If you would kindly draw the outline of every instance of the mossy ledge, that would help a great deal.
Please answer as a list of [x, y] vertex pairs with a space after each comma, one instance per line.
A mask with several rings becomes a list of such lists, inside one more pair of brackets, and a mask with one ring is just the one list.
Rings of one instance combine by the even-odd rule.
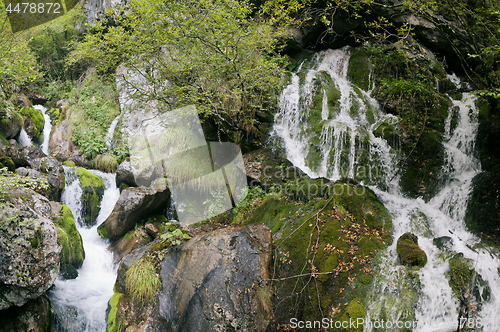
[[77, 174], [82, 188], [82, 213], [84, 221], [87, 226], [92, 226], [96, 223], [98, 215], [100, 211], [100, 203], [105, 189], [103, 180], [98, 176], [84, 168], [78, 166], [77, 170]]

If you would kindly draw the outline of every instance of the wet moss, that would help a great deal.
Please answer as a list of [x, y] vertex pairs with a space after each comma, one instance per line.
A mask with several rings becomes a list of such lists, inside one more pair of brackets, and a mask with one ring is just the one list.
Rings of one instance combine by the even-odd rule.
[[43, 132], [45, 121], [44, 117], [41, 111], [37, 109], [30, 107], [24, 107], [19, 110], [19, 113], [25, 117], [25, 118], [29, 118], [33, 124], [35, 128], [35, 137], [39, 137]]
[[368, 91], [370, 82], [369, 81], [370, 74], [371, 70], [371, 64], [369, 58], [369, 54], [364, 50], [355, 50], [351, 55], [349, 60], [347, 76], [349, 80], [363, 90]]
[[63, 204], [60, 213], [60, 217], [55, 220], [58, 236], [58, 243], [62, 245], [61, 260], [61, 273], [64, 275], [71, 265], [75, 270], [82, 266], [85, 256], [82, 238], [76, 227], [73, 215], [69, 207]]
[[118, 307], [120, 300], [124, 294], [115, 292], [111, 298], [108, 303], [108, 307], [109, 311], [107, 318], [107, 332], [120, 332], [122, 331], [121, 326], [121, 322], [117, 320]]
[[397, 244], [397, 252], [400, 260], [403, 265], [408, 266], [418, 266], [423, 267], [427, 262], [427, 256], [425, 252], [418, 246], [418, 237], [410, 233], [405, 233], [398, 239]]
[[15, 164], [10, 157], [6, 156], [1, 156], [0, 159], [0, 163], [4, 166], [2, 167], [7, 167], [7, 168], [10, 172], [14, 172], [16, 168]]
[[100, 205], [104, 191], [104, 183], [102, 179], [98, 176], [85, 169], [86, 168], [78, 167], [77, 170], [77, 174], [79, 178], [82, 189], [82, 213], [84, 221], [87, 226], [91, 226], [95, 224], [97, 220], [98, 215], [100, 211]]
[[348, 327], [341, 327], [338, 331], [351, 332], [363, 332], [364, 324], [350, 324], [352, 322], [358, 322], [358, 319], [364, 319], [365, 313], [363, 306], [358, 299], [353, 299], [349, 304], [342, 315], [339, 320], [341, 322], [348, 322], [349, 324], [344, 324], [344, 326], [350, 326]]

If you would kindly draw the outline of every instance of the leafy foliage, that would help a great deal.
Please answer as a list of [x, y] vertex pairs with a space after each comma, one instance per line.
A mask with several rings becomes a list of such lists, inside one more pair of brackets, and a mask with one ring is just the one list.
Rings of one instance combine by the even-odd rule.
[[[188, 234], [183, 233], [180, 228], [176, 228], [176, 229], [172, 231], [168, 231], [160, 235], [160, 239], [164, 241], [165, 241], [171, 245], [176, 245], [180, 244], [182, 240], [187, 240], [191, 238]], [[169, 227], [170, 223], [167, 223], [167, 230]]]
[[0, 87], [6, 91], [12, 90], [12, 85], [22, 85], [33, 81], [39, 74], [36, 65], [36, 60], [28, 46], [28, 41], [18, 35], [14, 35], [11, 31], [6, 14], [4, 3], [2, 1], [0, 4]]
[[[150, 88], [139, 90], [135, 97], [159, 102], [168, 109], [175, 105], [179, 106], [195, 104], [198, 110], [214, 119], [222, 130], [237, 130], [241, 135], [234, 140], [239, 141], [243, 133], [249, 134], [256, 133], [260, 123], [267, 115], [267, 108], [274, 104], [274, 94], [280, 80], [282, 58], [273, 52], [280, 31], [273, 28], [268, 22], [251, 19], [251, 8], [246, 1], [224, 0], [183, 1], [133, 0], [126, 14], [113, 15], [112, 19], [119, 25], [113, 27], [100, 22], [90, 27], [90, 33], [78, 49], [76, 56], [92, 59], [101, 73], [112, 73], [120, 63], [125, 62], [129, 68], [140, 71]], [[132, 81], [125, 77], [128, 84], [135, 87]]]

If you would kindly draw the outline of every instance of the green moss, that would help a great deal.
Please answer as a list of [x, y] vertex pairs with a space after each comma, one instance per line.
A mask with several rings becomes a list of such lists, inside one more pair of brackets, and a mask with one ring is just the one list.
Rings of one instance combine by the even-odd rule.
[[75, 163], [72, 161], [66, 160], [68, 161], [65, 161], [64, 160], [63, 165], [70, 167], [76, 167]]
[[78, 166], [77, 170], [77, 174], [82, 188], [86, 188], [90, 187], [97, 188], [101, 187], [104, 188], [104, 183], [102, 179], [98, 176], [92, 173], [86, 169]]
[[107, 319], [107, 332], [122, 332], [121, 323], [121, 322], [117, 320], [118, 304], [119, 306], [120, 299], [125, 294], [114, 292], [113, 296], [111, 298], [108, 303], [108, 305], [110, 309]]
[[[340, 317], [339, 321], [344, 322], [356, 322], [360, 319], [364, 319], [365, 313], [363, 306], [358, 299], [355, 299], [350, 302], [342, 316]], [[347, 328], [343, 327], [339, 329], [339, 331], [352, 332], [363, 332], [364, 324], [353, 324], [353, 325], [344, 323], [344, 325], [350, 325]], [[352, 326], [354, 325], [357, 327]]]
[[130, 240], [135, 234], [135, 230], [131, 230], [125, 234], [124, 237], [126, 240]]
[[348, 70], [347, 75], [350, 81], [365, 91], [369, 91], [369, 79], [371, 68], [371, 64], [368, 57], [368, 53], [363, 50], [357, 50], [352, 53], [349, 60]]
[[470, 285], [474, 273], [474, 269], [470, 265], [470, 264], [466, 258], [464, 258], [463, 254], [459, 253], [449, 260], [450, 274], [449, 284], [453, 291], [459, 299], [461, 294], [464, 294]]
[[418, 246], [418, 238], [414, 235], [410, 233], [405, 233], [398, 239], [397, 244], [397, 252], [399, 257], [402, 264], [408, 266], [418, 266], [423, 267], [427, 262], [427, 256], [425, 252]]
[[69, 265], [76, 269], [80, 267], [83, 263], [85, 256], [82, 239], [80, 234], [77, 229], [72, 212], [67, 206], [63, 204], [60, 213], [61, 216], [55, 220], [58, 236], [58, 243], [62, 245], [61, 260], [61, 273], [64, 273]]
[[7, 167], [10, 172], [14, 172], [16, 168], [15, 164], [10, 157], [6, 156], [1, 156], [0, 159], [0, 163], [4, 166], [2, 167]]
[[100, 225], [99, 226], [97, 230], [100, 237], [104, 239], [108, 239], [109, 237], [107, 228], [105, 224], [104, 223]]
[[77, 170], [77, 174], [79, 178], [81, 184], [82, 190], [82, 212], [83, 218], [85, 222], [88, 226], [92, 226], [96, 222], [100, 209], [100, 205], [102, 197], [104, 193], [104, 183], [102, 179], [98, 176], [85, 169], [86, 168], [79, 167]]
[[42, 132], [43, 134], [43, 130], [45, 122], [44, 116], [40, 110], [30, 107], [24, 107], [20, 109], [19, 113], [25, 117], [30, 119], [31, 121], [34, 125], [35, 129], [35, 137], [39, 137]]

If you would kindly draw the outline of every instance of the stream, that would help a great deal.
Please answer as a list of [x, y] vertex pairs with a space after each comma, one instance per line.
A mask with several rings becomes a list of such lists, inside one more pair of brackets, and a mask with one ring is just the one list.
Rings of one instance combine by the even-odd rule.
[[66, 181], [65, 189], [62, 195], [62, 202], [70, 208], [75, 218], [76, 225], [82, 237], [85, 253], [84, 263], [78, 271], [79, 275], [76, 279], [65, 280], [60, 277], [56, 280], [54, 287], [48, 292], [56, 318], [56, 328], [58, 332], [66, 331], [71, 332], [75, 331], [96, 332], [106, 331], [105, 315], [107, 304], [113, 293], [113, 288], [116, 277], [116, 267], [113, 263], [111, 253], [107, 250], [108, 242], [100, 238], [97, 232], [97, 228], [111, 213], [120, 194], [115, 181], [115, 175], [94, 170], [90, 171], [104, 180], [105, 190], [101, 203], [101, 208], [96, 225], [90, 228], [83, 227], [81, 212], [82, 205], [81, 198], [82, 190], [76, 173], [76, 169], [64, 166]]
[[[328, 50], [317, 53], [310, 61], [304, 61], [292, 75], [290, 83], [282, 92], [273, 130], [274, 138], [285, 148], [288, 160], [312, 177], [325, 177], [335, 181], [345, 176], [353, 178], [370, 187], [384, 204], [393, 217], [393, 243], [376, 257], [374, 289], [368, 297], [367, 320], [411, 321], [413, 331], [456, 331], [459, 302], [448, 283], [449, 259], [457, 253], [463, 253], [464, 257], [473, 260], [476, 273], [474, 292], [478, 293], [477, 316], [473, 317], [476, 330], [495, 331], [500, 325], [500, 302], [499, 249], [482, 243], [479, 238], [467, 231], [464, 220], [473, 177], [481, 170], [479, 161], [475, 158], [474, 149], [478, 123], [478, 112], [473, 94], [464, 93], [461, 101], [454, 100], [445, 124], [445, 135], [443, 139], [445, 154], [445, 164], [441, 171], [439, 183], [443, 183], [440, 190], [428, 203], [420, 198], [408, 198], [400, 192], [398, 171], [398, 153], [385, 140], [374, 135], [374, 131], [382, 124], [396, 124], [397, 118], [382, 112], [376, 100], [370, 96], [371, 91], [364, 91], [350, 82], [346, 76], [351, 49], [347, 47], [339, 50]], [[397, 261], [396, 240], [407, 231], [418, 236], [419, 245], [427, 253], [428, 261], [425, 267], [416, 272], [417, 278], [410, 278], [408, 270]], [[332, 79], [341, 96], [333, 107], [328, 101], [323, 73], [327, 73]], [[433, 242], [439, 237], [447, 237], [451, 239], [447, 247], [438, 248]], [[321, 110], [309, 108], [316, 95], [322, 96]], [[393, 325], [385, 331], [407, 331]], [[374, 331], [369, 324], [365, 324], [364, 332]], [[457, 82], [458, 78], [449, 74], [449, 80]]]

